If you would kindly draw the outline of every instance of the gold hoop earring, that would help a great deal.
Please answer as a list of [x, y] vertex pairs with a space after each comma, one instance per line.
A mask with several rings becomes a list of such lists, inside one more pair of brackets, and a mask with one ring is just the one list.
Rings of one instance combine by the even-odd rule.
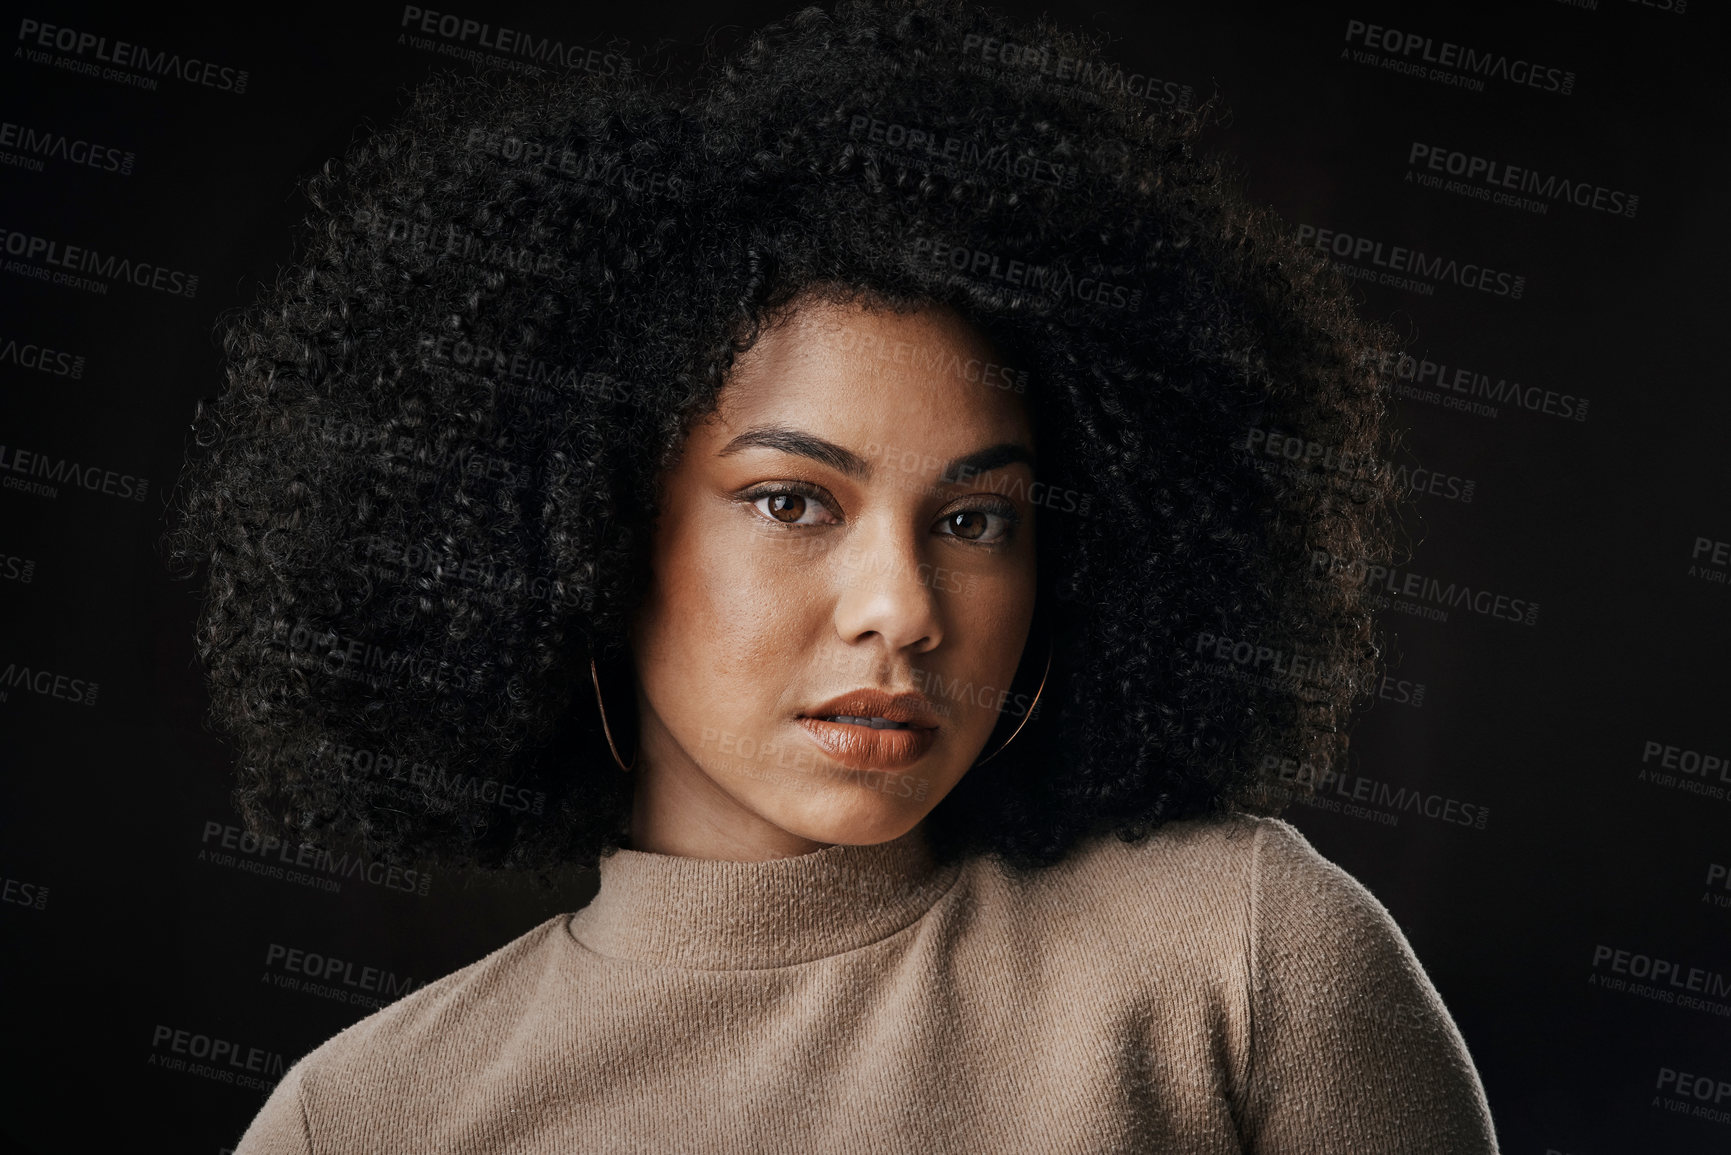
[[631, 765], [626, 765], [620, 757], [615, 744], [606, 715], [599, 684], [596, 660], [592, 656], [591, 663], [591, 673], [604, 733], [608, 746], [614, 760], [622, 771], [629, 772], [634, 768], [637, 758], [635, 753]]
[[1021, 721], [1006, 741], [990, 754], [974, 763], [975, 768], [996, 757], [1006, 749], [1031, 718], [1049, 675], [1053, 654], [1053, 644], [1049, 642], [1048, 657], [1039, 687]]

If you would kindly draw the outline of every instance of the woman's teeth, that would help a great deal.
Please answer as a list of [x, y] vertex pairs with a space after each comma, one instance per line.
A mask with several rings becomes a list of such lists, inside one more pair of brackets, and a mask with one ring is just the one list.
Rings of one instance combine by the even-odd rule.
[[863, 726], [867, 726], [874, 729], [885, 729], [889, 728], [902, 729], [909, 728], [907, 724], [896, 722], [880, 717], [875, 717], [840, 715], [830, 715], [822, 719], [828, 721]]

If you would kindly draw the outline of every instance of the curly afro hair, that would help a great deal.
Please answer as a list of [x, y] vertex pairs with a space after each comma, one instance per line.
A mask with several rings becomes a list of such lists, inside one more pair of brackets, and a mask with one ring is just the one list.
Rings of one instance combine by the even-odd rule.
[[994, 764], [966, 775], [927, 820], [939, 855], [994, 854], [1023, 868], [1056, 861], [1083, 838], [1107, 831], [1135, 840], [1168, 820], [1236, 809], [1274, 814], [1292, 793], [1275, 768], [1342, 757], [1350, 712], [1381, 673], [1381, 644], [1361, 563], [1391, 554], [1401, 490], [1385, 467], [1393, 442], [1375, 356], [1390, 336], [1354, 314], [1349, 284], [1246, 197], [1197, 143], [1209, 117], [1152, 94], [1088, 38], [956, 2], [844, 2], [766, 26], [730, 57], [651, 77], [621, 66], [536, 78], [436, 79], [418, 88], [399, 122], [363, 138], [308, 182], [309, 223], [295, 263], [225, 330], [226, 388], [200, 405], [168, 543], [179, 572], [205, 580], [196, 646], [211, 686], [211, 722], [238, 746], [237, 806], [258, 835], [462, 867], [587, 866], [626, 841], [633, 780], [609, 756], [589, 683], [591, 659], [616, 662], [645, 582], [658, 479], [769, 319], [811, 293], [903, 308], [932, 302], [954, 309], [1025, 370], [1044, 484], [1087, 500], [1041, 520], [1037, 611], [1054, 649], [1037, 716]]

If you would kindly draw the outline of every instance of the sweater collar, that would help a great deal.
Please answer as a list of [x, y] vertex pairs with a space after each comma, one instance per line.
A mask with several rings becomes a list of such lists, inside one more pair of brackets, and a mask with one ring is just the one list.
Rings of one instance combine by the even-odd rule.
[[960, 863], [936, 864], [921, 823], [895, 840], [873, 845], [833, 845], [807, 854], [758, 862], [710, 860], [622, 849], [599, 859], [599, 893], [570, 922], [571, 934], [586, 948], [605, 956], [693, 969], [734, 970], [760, 969], [804, 963], [867, 946], [913, 924], [957, 880]]

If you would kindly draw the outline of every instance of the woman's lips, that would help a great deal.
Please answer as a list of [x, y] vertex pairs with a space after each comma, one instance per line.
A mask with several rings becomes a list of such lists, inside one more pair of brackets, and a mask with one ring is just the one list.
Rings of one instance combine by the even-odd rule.
[[819, 719], [826, 721], [864, 726], [875, 729], [903, 729], [910, 728], [908, 723], [877, 716], [855, 716], [844, 714], [837, 714]]
[[937, 736], [937, 729], [898, 725], [862, 725], [857, 722], [836, 722], [817, 717], [801, 716], [797, 720], [822, 748], [847, 767], [870, 770], [908, 766], [922, 757], [931, 747]]

